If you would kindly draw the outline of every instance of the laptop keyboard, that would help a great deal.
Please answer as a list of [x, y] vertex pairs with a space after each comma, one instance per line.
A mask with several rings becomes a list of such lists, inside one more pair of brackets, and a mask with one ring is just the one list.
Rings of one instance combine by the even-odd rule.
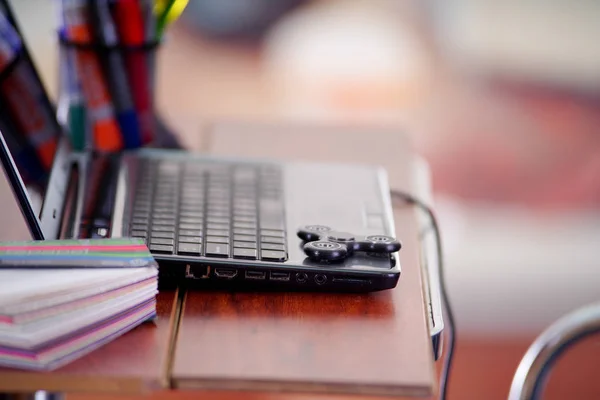
[[142, 160], [139, 177], [135, 191], [130, 228], [130, 236], [144, 239], [152, 253], [159, 254], [229, 258], [282, 262], [287, 259], [287, 244], [281, 170], [277, 166], [249, 164], [212, 164], [194, 161]]

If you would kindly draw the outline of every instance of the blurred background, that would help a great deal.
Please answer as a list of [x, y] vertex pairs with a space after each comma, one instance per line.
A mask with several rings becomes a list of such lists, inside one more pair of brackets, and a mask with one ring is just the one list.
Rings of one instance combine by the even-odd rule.
[[[561, 315], [600, 298], [600, 45], [600, 2], [593, 0], [499, 1], [489, 0], [276, 0], [191, 0], [183, 15], [170, 30], [158, 56], [157, 97], [159, 112], [189, 149], [198, 150], [201, 124], [221, 119], [303, 122], [395, 127], [409, 137], [431, 165], [436, 202], [445, 244], [449, 288], [458, 324], [458, 347], [455, 370], [450, 385], [450, 399], [505, 399], [517, 364], [534, 337]], [[549, 383], [547, 399], [600, 399], [600, 340], [597, 336], [579, 344], [559, 362]], [[57, 92], [57, 57], [55, 5], [51, 0], [12, 0], [42, 76], [54, 97]]]

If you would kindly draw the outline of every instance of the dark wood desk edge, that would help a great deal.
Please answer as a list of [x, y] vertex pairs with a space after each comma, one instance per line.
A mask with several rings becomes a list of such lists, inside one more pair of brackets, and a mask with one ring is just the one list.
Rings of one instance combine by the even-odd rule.
[[130, 377], [120, 377], [116, 375], [107, 375], [103, 376], [64, 374], [60, 372], [52, 372], [12, 371], [4, 370], [0, 372], [0, 393], [31, 393], [41, 390], [49, 392], [66, 392], [120, 394], [138, 394], [156, 390], [171, 388], [171, 367], [174, 357], [174, 351], [176, 340], [176, 334], [178, 329], [182, 303], [182, 297], [179, 290], [176, 290], [171, 312], [169, 318], [169, 338], [165, 358], [166, 362], [162, 369], [162, 373], [157, 381], [154, 377], [150, 379]]
[[44, 375], [28, 372], [3, 372], [0, 376], [0, 393], [32, 393], [42, 390], [54, 393], [76, 392], [83, 393], [113, 393], [130, 394], [141, 393], [150, 390], [159, 388], [156, 382], [146, 381], [133, 378], [122, 378], [111, 376], [98, 377], [90, 376], [83, 376], [61, 375], [50, 373]]
[[170, 389], [174, 387], [174, 383], [172, 378], [173, 374], [172, 372], [175, 359], [175, 352], [177, 345], [177, 340], [185, 305], [185, 301], [187, 297], [186, 292], [184, 288], [177, 288], [175, 292], [175, 301], [174, 301], [169, 323], [170, 329], [170, 334], [169, 343], [167, 347], [166, 362], [163, 371], [161, 384], [161, 388], [166, 389]]
[[417, 386], [377, 385], [360, 385], [349, 383], [331, 383], [288, 381], [282, 381], [240, 380], [217, 378], [192, 379], [180, 378], [174, 382], [173, 390], [207, 390], [240, 392], [245, 391], [269, 394], [277, 393], [343, 395], [352, 396], [357, 395], [361, 396], [406, 397], [430, 397], [432, 392], [429, 388]]

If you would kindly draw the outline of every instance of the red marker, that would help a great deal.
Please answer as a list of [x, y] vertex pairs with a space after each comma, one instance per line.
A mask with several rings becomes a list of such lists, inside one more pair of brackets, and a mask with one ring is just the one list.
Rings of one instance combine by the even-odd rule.
[[[148, 73], [145, 54], [143, 50], [133, 50], [125, 53], [126, 66], [135, 106], [139, 120], [143, 144], [147, 144], [153, 141], [154, 137], [154, 119], [152, 114]], [[137, 0], [121, 0], [114, 3], [114, 20], [116, 24], [121, 44], [125, 46], [142, 46], [145, 42], [145, 31], [142, 10]], [[151, 49], [147, 51], [155, 51]]]

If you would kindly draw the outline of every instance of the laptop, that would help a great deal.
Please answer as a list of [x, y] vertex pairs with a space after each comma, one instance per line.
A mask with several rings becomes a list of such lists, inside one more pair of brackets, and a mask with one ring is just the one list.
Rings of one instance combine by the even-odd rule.
[[[184, 285], [191, 288], [217, 288], [368, 292], [395, 288], [400, 277], [399, 242], [394, 239], [394, 223], [386, 171], [378, 166], [290, 161], [286, 162], [195, 154], [180, 150], [148, 148], [114, 154], [73, 151], [61, 125], [56, 121], [52, 160], [47, 177], [35, 180], [35, 192], [23, 177], [32, 175], [17, 153], [17, 144], [26, 142], [21, 131], [8, 123], [0, 123], [0, 159], [33, 238], [37, 240], [71, 238], [134, 237], [144, 241], [159, 264], [159, 283], [161, 287]], [[54, 108], [46, 96], [45, 113], [55, 118]], [[26, 49], [23, 61], [35, 69]], [[40, 198], [40, 207], [32, 200]], [[36, 72], [37, 84], [43, 87]]]

